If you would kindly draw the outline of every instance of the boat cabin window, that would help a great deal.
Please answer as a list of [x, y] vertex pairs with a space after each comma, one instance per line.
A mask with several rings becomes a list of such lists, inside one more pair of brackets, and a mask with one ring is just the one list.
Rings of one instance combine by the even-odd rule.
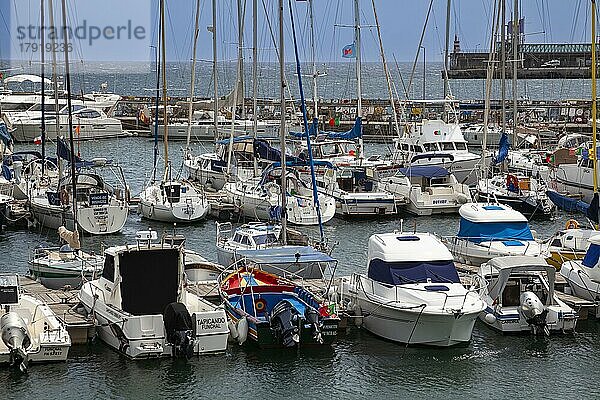
[[182, 188], [181, 185], [176, 185], [175, 184], [171, 185], [165, 186], [165, 192], [167, 199], [170, 203], [178, 203], [180, 200]]
[[[46, 112], [51, 112], [55, 111], [55, 104], [51, 103], [49, 104], [45, 104], [45, 106], [44, 108]], [[41, 111], [42, 109], [42, 107], [41, 102], [40, 104], [36, 104], [29, 109], [28, 111]], [[4, 104], [3, 107], [4, 109]]]
[[88, 119], [91, 118], [99, 118], [102, 116], [101, 115], [98, 111], [90, 109], [89, 110], [85, 110], [77, 113], [76, 116], [76, 117]]
[[248, 246], [252, 243], [250, 243], [250, 239], [246, 235], [242, 235], [241, 238], [241, 243], [245, 245], [249, 245]]
[[449, 151], [455, 150], [452, 142], [444, 142], [442, 143], [441, 144], [442, 150]]
[[327, 157], [328, 156], [333, 156], [339, 154], [339, 150], [335, 143], [328, 143], [330, 144], [325, 144], [321, 146], [321, 151], [323, 156]]
[[114, 282], [114, 268], [115, 270], [114, 256], [106, 254], [105, 257], [104, 265], [102, 275], [102, 277], [111, 282]]
[[519, 281], [515, 280], [509, 280], [506, 285], [503, 291], [502, 296], [502, 306], [507, 307], [516, 307], [520, 305], [520, 286]]
[[234, 242], [238, 243], [242, 243], [242, 235], [238, 234], [240, 233], [235, 233], [233, 240]]
[[3, 111], [24, 111], [28, 110], [29, 107], [31, 107], [31, 103], [2, 103], [2, 107]]
[[458, 142], [455, 143], [456, 150], [467, 150], [467, 148], [466, 143]]
[[400, 145], [400, 149], [404, 151], [409, 151], [409, 145], [405, 143], [401, 143]]
[[273, 233], [267, 233], [269, 234], [258, 235], [254, 236], [254, 241], [256, 245], [266, 245], [270, 244], [275, 243], [277, 242], [277, 238], [275, 234]]
[[436, 143], [426, 143], [422, 145], [424, 147], [426, 151], [430, 152], [432, 151], [436, 151], [438, 150], [437, 145]]

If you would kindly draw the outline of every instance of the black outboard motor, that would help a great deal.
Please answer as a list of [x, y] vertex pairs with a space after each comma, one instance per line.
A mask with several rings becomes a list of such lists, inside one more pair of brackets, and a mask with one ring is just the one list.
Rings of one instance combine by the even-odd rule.
[[294, 347], [300, 342], [299, 329], [299, 324], [300, 316], [298, 312], [289, 301], [283, 300], [275, 305], [270, 314], [270, 325], [276, 336], [284, 347]]
[[311, 324], [313, 328], [313, 336], [316, 341], [321, 344], [323, 343], [320, 327], [319, 318], [319, 313], [315, 309], [311, 307], [307, 307], [304, 312], [304, 316], [307, 322]]
[[179, 302], [174, 302], [167, 305], [164, 311], [163, 316], [167, 340], [172, 346], [172, 353], [173, 357], [179, 357], [183, 356], [188, 358], [193, 355], [194, 342], [192, 336], [192, 319], [185, 305]]

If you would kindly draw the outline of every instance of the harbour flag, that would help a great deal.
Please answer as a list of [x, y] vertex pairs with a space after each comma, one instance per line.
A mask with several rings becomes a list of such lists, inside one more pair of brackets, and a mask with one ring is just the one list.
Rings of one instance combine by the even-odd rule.
[[41, 145], [42, 141], [42, 137], [40, 136], [38, 136], [34, 138], [34, 144], [39, 145]]
[[346, 45], [342, 50], [342, 57], [345, 58], [356, 58], [355, 49], [355, 43], [351, 43], [353, 44]]

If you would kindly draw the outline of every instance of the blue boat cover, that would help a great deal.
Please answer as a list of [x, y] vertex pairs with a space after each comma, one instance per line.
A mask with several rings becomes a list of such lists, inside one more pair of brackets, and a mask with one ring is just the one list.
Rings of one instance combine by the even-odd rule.
[[[256, 139], [253, 144], [254, 155], [258, 158], [265, 160], [272, 161], [281, 161], [281, 151], [278, 149], [271, 146], [266, 140], [262, 139]], [[286, 155], [286, 161], [295, 162], [302, 162], [302, 160], [297, 157], [290, 155]]]
[[590, 244], [590, 245], [582, 262], [583, 265], [589, 268], [593, 268], [597, 266], [600, 256], [600, 245], [594, 244]]
[[6, 124], [4, 122], [0, 122], [0, 140], [6, 145], [7, 145], [12, 141], [12, 137], [8, 131]]
[[407, 168], [401, 168], [399, 169], [402, 174], [406, 176], [410, 176], [431, 178], [444, 177], [450, 174], [445, 168], [436, 166], [412, 166]]
[[474, 243], [480, 243], [485, 241], [526, 240], [524, 241], [534, 240], [531, 231], [527, 222], [495, 222], [473, 223], [461, 217], [458, 237], [465, 238]]
[[264, 249], [242, 250], [236, 250], [236, 258], [244, 257], [258, 264], [268, 264], [270, 265], [283, 264], [327, 262], [335, 262], [335, 260], [328, 255], [317, 250], [310, 246], [286, 246], [284, 247], [277, 247]]
[[586, 209], [586, 214], [587, 218], [596, 223], [599, 223], [600, 218], [599, 213], [599, 204], [600, 202], [598, 193], [594, 193], [592, 200], [587, 210]]
[[562, 195], [557, 192], [553, 190], [548, 190], [546, 193], [549, 199], [560, 209], [569, 212], [578, 212], [586, 214], [588, 209], [589, 209], [589, 205], [583, 201], [577, 199]]
[[[252, 136], [246, 135], [244, 136], [234, 137], [233, 140], [234, 143], [250, 140], [252, 139]], [[223, 139], [216, 142], [216, 144], [229, 144], [230, 140], [229, 138], [225, 138], [227, 139]]]
[[425, 283], [429, 281], [433, 283], [459, 283], [460, 281], [455, 267], [453, 261], [449, 260], [420, 262], [388, 262], [375, 258], [370, 261], [368, 271], [368, 277], [378, 282], [394, 285], [413, 283]]

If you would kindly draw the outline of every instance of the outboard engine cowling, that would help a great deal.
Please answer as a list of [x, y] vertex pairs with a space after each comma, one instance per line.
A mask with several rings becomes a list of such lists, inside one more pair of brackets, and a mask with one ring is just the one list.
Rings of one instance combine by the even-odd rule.
[[10, 351], [10, 364], [12, 365], [19, 364], [21, 370], [25, 370], [27, 362], [27, 351], [31, 345], [31, 339], [29, 335], [25, 321], [15, 312], [9, 312], [0, 317], [0, 330], [3, 341]]
[[520, 305], [519, 310], [529, 325], [533, 328], [534, 334], [537, 334], [539, 328], [548, 334], [547, 329], [546, 318], [548, 313], [547, 309], [538, 297], [533, 292], [527, 291], [521, 294], [520, 299]]
[[294, 347], [300, 342], [299, 325], [300, 316], [298, 312], [289, 301], [283, 300], [278, 303], [273, 308], [270, 314], [270, 325], [276, 336], [284, 347]]
[[184, 356], [190, 358], [193, 354], [194, 343], [192, 329], [192, 319], [189, 312], [184, 304], [179, 302], [174, 302], [167, 305], [164, 311], [163, 316], [167, 342], [172, 345], [172, 356], [177, 357]]
[[320, 326], [319, 319], [319, 313], [315, 309], [311, 307], [307, 307], [304, 312], [304, 316], [307, 322], [311, 324], [313, 328], [313, 336], [318, 343], [322, 344], [323, 342]]

